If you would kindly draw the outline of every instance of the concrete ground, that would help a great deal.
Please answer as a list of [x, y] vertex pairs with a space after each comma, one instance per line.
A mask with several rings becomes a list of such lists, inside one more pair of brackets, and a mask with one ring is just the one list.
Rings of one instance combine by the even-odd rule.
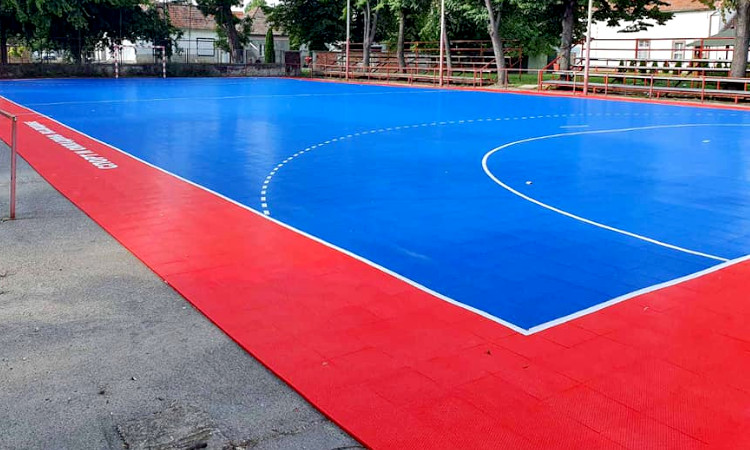
[[[228, 338], [124, 248], [49, 185], [23, 161], [19, 162], [18, 221], [0, 221], [0, 449], [177, 448], [328, 449], [359, 448], [358, 443], [322, 416], [314, 408]], [[8, 151], [0, 148], [0, 217], [8, 217]]]

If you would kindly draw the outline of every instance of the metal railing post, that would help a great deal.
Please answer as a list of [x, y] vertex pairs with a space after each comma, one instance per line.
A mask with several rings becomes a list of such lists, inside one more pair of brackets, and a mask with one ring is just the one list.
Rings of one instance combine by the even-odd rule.
[[649, 92], [649, 98], [651, 98], [653, 97], [654, 89], [654, 76], [652, 72], [651, 76]]
[[17, 116], [6, 111], [0, 109], [0, 116], [4, 117], [11, 120], [11, 130], [10, 153], [10, 188], [9, 217], [11, 220], [16, 218], [16, 196], [17, 174]]
[[9, 216], [12, 221], [16, 216], [16, 195], [17, 173], [17, 116], [13, 116], [12, 119], [11, 144], [11, 149], [10, 154], [11, 158], [10, 169], [10, 216]]

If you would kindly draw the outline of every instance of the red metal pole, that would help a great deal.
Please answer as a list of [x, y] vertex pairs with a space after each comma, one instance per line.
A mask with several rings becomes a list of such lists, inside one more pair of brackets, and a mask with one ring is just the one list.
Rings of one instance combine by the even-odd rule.
[[346, 40], [345, 71], [345, 78], [348, 82], [350, 77], [349, 73], [350, 63], [350, 45], [351, 23], [350, 14], [351, 4], [351, 0], [347, 0], [346, 19], [347, 22], [346, 27]]
[[650, 85], [649, 96], [650, 98], [653, 97], [654, 81], [654, 76], [652, 72], [651, 76]]
[[443, 87], [443, 72], [444, 46], [446, 41], [445, 36], [446, 31], [445, 20], [445, 0], [441, 0], [440, 32], [439, 53], [439, 86]]

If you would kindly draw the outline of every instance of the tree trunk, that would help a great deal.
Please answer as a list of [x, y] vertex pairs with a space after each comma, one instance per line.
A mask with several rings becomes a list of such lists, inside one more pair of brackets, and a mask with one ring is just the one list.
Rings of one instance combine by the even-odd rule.
[[234, 17], [230, 6], [226, 5], [221, 11], [223, 26], [226, 33], [227, 39], [230, 49], [230, 63], [242, 62], [240, 57], [241, 46], [238, 32], [234, 24]]
[[0, 64], [8, 64], [8, 55], [7, 36], [7, 32], [4, 24], [0, 23]]
[[406, 69], [406, 64], [404, 54], [405, 27], [405, 18], [406, 14], [403, 8], [400, 8], [398, 12], [398, 29], [397, 52], [397, 58], [400, 71], [402, 72]]
[[750, 0], [737, 0], [736, 23], [736, 35], [730, 74], [731, 77], [742, 78], [746, 76], [748, 61], [748, 53], [750, 45]]
[[81, 64], [83, 61], [83, 45], [81, 35], [80, 31], [77, 38], [73, 38], [70, 46], [71, 54], [73, 59], [76, 64]]
[[446, 65], [448, 73], [448, 76], [451, 76], [452, 68], [452, 62], [451, 43], [450, 39], [448, 35], [447, 28], [446, 31], [444, 43], [445, 51]]
[[503, 43], [499, 35], [499, 25], [501, 18], [501, 11], [495, 12], [492, 5], [492, 0], [485, 0], [485, 5], [487, 9], [489, 18], [488, 29], [492, 43], [495, 58], [498, 80], [498, 85], [505, 85], [507, 80], [507, 76], [504, 53]]
[[370, 60], [370, 44], [369, 39], [370, 33], [371, 11], [370, 4], [369, 0], [365, 4], [364, 16], [363, 39], [363, 70], [369, 66]]
[[571, 66], [571, 50], [573, 46], [573, 42], [575, 25], [575, 15], [577, 7], [577, 0], [564, 0], [564, 10], [562, 20], [562, 30], [559, 62], [561, 70], [570, 70]]
[[378, 15], [377, 11], [372, 12], [370, 0], [368, 0], [365, 5], [363, 51], [363, 67], [370, 67], [370, 48], [374, 40], [377, 25]]

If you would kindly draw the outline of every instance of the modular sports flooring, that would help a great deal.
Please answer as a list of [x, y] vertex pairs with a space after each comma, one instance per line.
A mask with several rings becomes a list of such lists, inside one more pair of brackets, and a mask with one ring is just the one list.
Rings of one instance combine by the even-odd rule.
[[742, 374], [750, 367], [748, 263], [744, 259], [750, 252], [750, 111], [562, 97], [329, 83], [282, 79], [189, 79], [185, 80], [55, 80], [4, 82], [0, 87], [4, 108], [20, 114], [20, 152], [39, 172], [233, 338], [363, 443], [371, 447], [652, 448], [741, 448], [750, 435], [741, 425], [750, 416], [750, 384]]

